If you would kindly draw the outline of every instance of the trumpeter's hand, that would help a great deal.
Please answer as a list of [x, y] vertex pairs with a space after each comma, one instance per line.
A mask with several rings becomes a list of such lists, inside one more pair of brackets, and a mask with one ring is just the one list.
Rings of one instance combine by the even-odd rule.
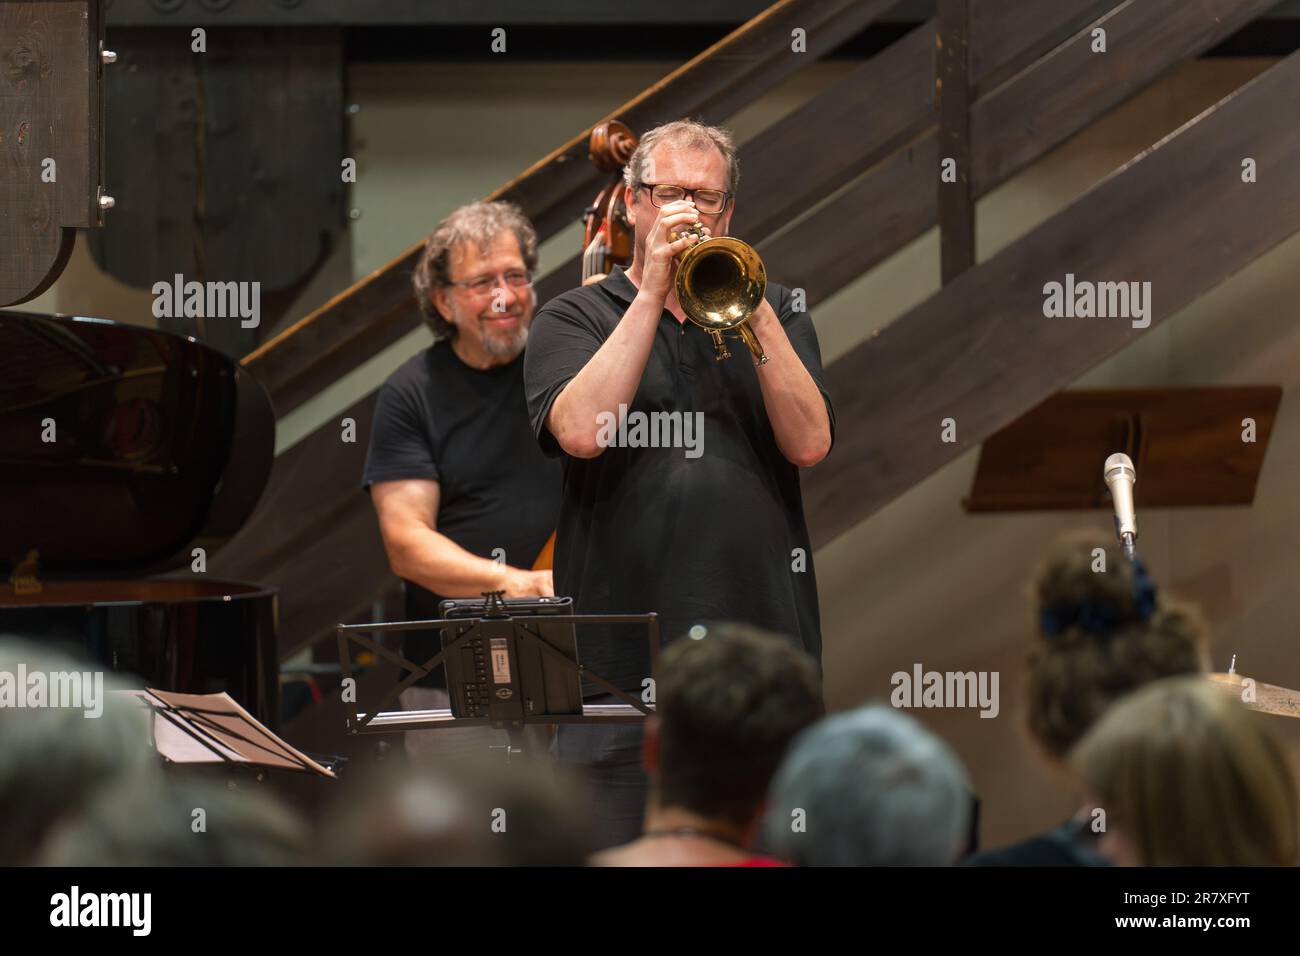
[[700, 217], [693, 201], [684, 199], [669, 203], [661, 207], [646, 242], [646, 261], [642, 271], [640, 291], [661, 301], [666, 298], [672, 282], [674, 258], [701, 240], [693, 233], [680, 235], [675, 239], [669, 238], [675, 233], [680, 234]]

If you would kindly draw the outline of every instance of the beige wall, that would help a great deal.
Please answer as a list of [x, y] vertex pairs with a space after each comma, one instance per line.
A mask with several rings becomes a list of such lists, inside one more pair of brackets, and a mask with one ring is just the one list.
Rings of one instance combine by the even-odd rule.
[[[1108, 515], [1044, 514], [966, 516], [960, 508], [977, 460], [972, 451], [817, 553], [830, 705], [841, 708], [889, 694], [889, 674], [920, 662], [928, 669], [998, 669], [1002, 678], [1002, 714], [984, 721], [973, 712], [925, 712], [919, 715], [955, 743], [985, 800], [985, 842], [995, 844], [1049, 825], [1069, 814], [1073, 798], [1036, 763], [1021, 740], [1019, 666], [1031, 622], [1024, 589], [1032, 566], [1054, 532], [1087, 521], [1107, 529]], [[1300, 299], [1300, 240], [1282, 246], [1079, 380], [1079, 387], [1280, 383], [1286, 391], [1253, 508], [1157, 510], [1141, 514], [1142, 549], [1158, 580], [1192, 598], [1205, 597], [1217, 637], [1212, 652], [1219, 668], [1236, 652], [1239, 670], [1271, 683], [1300, 687], [1295, 622], [1300, 620], [1300, 513], [1300, 329], [1294, 306]], [[350, 100], [362, 107], [352, 123], [360, 175], [351, 200], [361, 211], [345, 247], [299, 303], [304, 312], [347, 283], [397, 256], [454, 206], [489, 193], [588, 124], [661, 77], [671, 64], [362, 65], [349, 71]], [[1223, 60], [1189, 64], [979, 203], [979, 246], [982, 259], [1053, 214], [1110, 172], [1269, 64], [1261, 61]], [[938, 286], [937, 236], [931, 231], [816, 310], [815, 319], [827, 363], [931, 294]], [[53, 290], [31, 307], [150, 322], [148, 292], [128, 290], [98, 273], [80, 245], [72, 265]], [[420, 329], [280, 422], [279, 447], [287, 447], [376, 386], [390, 370], [429, 341]], [[732, 123], [742, 141], [850, 68], [848, 63], [819, 64], [739, 115]], [[543, 248], [543, 266], [556, 265], [575, 251], [580, 233], [576, 224]], [[1268, 720], [1294, 744], [1300, 736], [1300, 721]], [[840, 429], [871, 426], [840, 420]]]

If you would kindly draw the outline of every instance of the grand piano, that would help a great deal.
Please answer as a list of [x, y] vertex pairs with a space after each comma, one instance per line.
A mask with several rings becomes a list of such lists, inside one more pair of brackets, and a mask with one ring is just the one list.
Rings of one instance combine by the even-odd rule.
[[19, 637], [80, 656], [138, 685], [188, 693], [227, 692], [272, 730], [278, 723], [277, 597], [274, 589], [208, 578], [203, 564], [213, 551], [237, 532], [257, 504], [269, 474], [274, 452], [274, 415], [266, 391], [232, 359], [188, 337], [92, 318], [57, 316], [0, 310], [0, 638]]

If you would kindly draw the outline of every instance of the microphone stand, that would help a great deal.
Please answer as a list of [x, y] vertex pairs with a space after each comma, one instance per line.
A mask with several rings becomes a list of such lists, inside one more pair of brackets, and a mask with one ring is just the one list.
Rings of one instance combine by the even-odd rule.
[[1117, 533], [1119, 537], [1123, 554], [1131, 562], [1135, 562], [1137, 558], [1135, 543], [1136, 541], [1136, 536], [1133, 532], [1118, 533], [1119, 522], [1116, 518]]

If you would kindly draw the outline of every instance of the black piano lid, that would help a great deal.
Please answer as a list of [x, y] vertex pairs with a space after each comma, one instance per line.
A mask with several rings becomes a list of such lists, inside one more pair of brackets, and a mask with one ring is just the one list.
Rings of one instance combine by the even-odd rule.
[[231, 358], [187, 336], [99, 319], [0, 310], [0, 570], [4, 579], [36, 550], [41, 578], [142, 575], [189, 564], [194, 546], [210, 553], [236, 533], [254, 509], [264, 489], [274, 456], [275, 419], [265, 389]]

